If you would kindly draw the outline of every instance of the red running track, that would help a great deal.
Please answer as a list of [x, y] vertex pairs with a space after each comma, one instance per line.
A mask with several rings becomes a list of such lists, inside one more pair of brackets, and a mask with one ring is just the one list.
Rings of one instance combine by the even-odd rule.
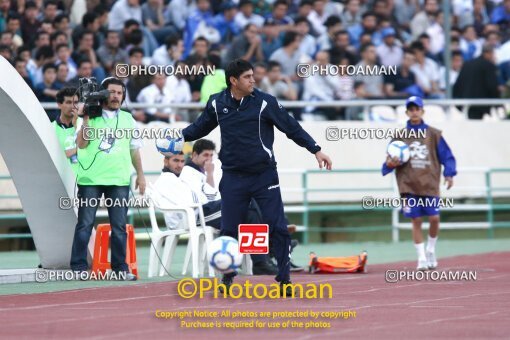
[[[120, 287], [95, 288], [39, 294], [0, 296], [0, 317], [1, 323], [0, 338], [81, 338], [104, 339], [121, 338], [224, 339], [229, 336], [239, 339], [251, 339], [268, 336], [284, 339], [392, 338], [507, 338], [510, 333], [510, 252], [505, 252], [447, 258], [440, 261], [440, 271], [476, 271], [476, 281], [400, 281], [396, 283], [386, 283], [385, 270], [413, 270], [416, 263], [410, 262], [370, 266], [367, 274], [312, 275], [308, 274], [293, 275], [294, 283], [330, 283], [333, 288], [333, 298], [312, 300], [302, 299], [214, 299], [210, 293], [203, 299], [183, 299], [177, 295], [177, 282], [138, 284]], [[275, 311], [355, 311], [357, 317], [346, 319], [318, 319], [330, 323], [330, 328], [298, 329], [265, 329], [247, 328], [234, 330], [221, 328], [207, 329], [183, 329], [179, 319], [161, 319], [155, 317], [155, 310], [176, 311]], [[248, 277], [252, 283], [272, 283], [272, 279], [268, 277]], [[187, 321], [231, 321], [224, 318], [208, 319], [191, 318]], [[274, 321], [285, 322], [288, 318], [270, 320], [265, 317], [256, 320], [270, 322]], [[247, 277], [240, 277], [235, 281], [242, 284]], [[304, 322], [311, 319], [291, 319]], [[248, 318], [234, 321], [252, 321]]]

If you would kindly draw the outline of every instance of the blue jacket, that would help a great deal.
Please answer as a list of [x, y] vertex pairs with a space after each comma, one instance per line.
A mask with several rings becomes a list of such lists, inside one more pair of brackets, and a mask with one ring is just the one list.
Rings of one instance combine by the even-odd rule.
[[[347, 31], [349, 34], [351, 45], [355, 47], [357, 49], [359, 49], [360, 45], [360, 40], [361, 36], [364, 32], [364, 28], [361, 24], [357, 24], [348, 28]], [[379, 46], [383, 41], [382, 34], [378, 31], [376, 31], [371, 34], [372, 38], [372, 42], [375, 46]]]
[[197, 9], [192, 12], [189, 16], [186, 21], [184, 32], [184, 49], [183, 58], [185, 58], [189, 55], [191, 51], [193, 46], [194, 38], [195, 33], [198, 28], [199, 24], [203, 21], [209, 26], [211, 26], [213, 15], [211, 11], [203, 12]]
[[[443, 177], [452, 177], [457, 174], [456, 167], [456, 161], [454, 156], [451, 150], [446, 142], [441, 135], [436, 151], [438, 156], [439, 162], [444, 166]], [[407, 122], [407, 129], [412, 130], [420, 130], [425, 129], [429, 126], [422, 121], [420, 124], [412, 125], [410, 121]], [[385, 162], [384, 164], [383, 162], [382, 171], [383, 176], [393, 171], [393, 169], [388, 167]]]
[[276, 164], [273, 150], [274, 134], [274, 125], [297, 144], [305, 148], [313, 154], [321, 150], [313, 139], [300, 125], [278, 102], [275, 97], [256, 89], [253, 93], [243, 98], [240, 103], [233, 98], [229, 89], [210, 96], [204, 111], [196, 121], [183, 130], [184, 141], [194, 141], [207, 135], [219, 125], [221, 133], [221, 149], [219, 155], [223, 170], [247, 173], [259, 173], [270, 167], [275, 168]]
[[510, 13], [507, 13], [504, 7], [504, 5], [497, 6], [499, 7], [494, 8], [491, 14], [491, 23], [495, 24], [499, 24], [506, 21], [510, 21]]
[[211, 21], [212, 26], [218, 30], [221, 36], [221, 43], [226, 44], [231, 43], [226, 39], [231, 39], [241, 33], [241, 29], [237, 25], [237, 23], [233, 20], [227, 21], [225, 17], [222, 13], [213, 17]]

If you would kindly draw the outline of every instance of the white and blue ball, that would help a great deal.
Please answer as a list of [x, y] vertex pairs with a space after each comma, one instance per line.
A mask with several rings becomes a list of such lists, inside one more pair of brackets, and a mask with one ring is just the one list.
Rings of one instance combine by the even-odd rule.
[[207, 255], [209, 264], [216, 270], [222, 273], [229, 273], [235, 271], [241, 266], [243, 258], [243, 254], [239, 253], [238, 241], [232, 237], [226, 236], [222, 236], [213, 240], [209, 245], [207, 249]]
[[178, 154], [183, 151], [184, 146], [184, 142], [183, 138], [173, 138], [169, 135], [168, 137], [156, 140], [156, 147], [158, 151], [159, 152], [163, 155], [168, 157], [171, 156]]
[[397, 157], [400, 161], [401, 163], [405, 163], [409, 160], [410, 156], [410, 150], [408, 145], [402, 141], [393, 141], [388, 145], [387, 150], [387, 154], [392, 158]]

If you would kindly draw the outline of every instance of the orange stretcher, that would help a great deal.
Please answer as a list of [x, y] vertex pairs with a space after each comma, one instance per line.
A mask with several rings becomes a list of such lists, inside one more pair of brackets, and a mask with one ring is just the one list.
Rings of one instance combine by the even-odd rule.
[[367, 261], [367, 252], [363, 251], [360, 255], [355, 256], [341, 257], [318, 257], [315, 253], [311, 252], [310, 255], [309, 272], [312, 273], [358, 273], [356, 272], [366, 273], [367, 271], [366, 265]]

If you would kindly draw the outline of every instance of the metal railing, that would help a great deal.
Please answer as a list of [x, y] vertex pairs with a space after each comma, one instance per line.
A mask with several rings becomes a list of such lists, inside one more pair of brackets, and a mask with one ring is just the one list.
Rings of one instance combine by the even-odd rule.
[[[354, 232], [391, 231], [393, 241], [399, 241], [399, 229], [412, 229], [411, 223], [403, 223], [399, 222], [400, 208], [380, 207], [365, 211], [360, 202], [328, 205], [324, 204], [316, 205], [311, 204], [309, 198], [310, 193], [329, 192], [362, 192], [366, 195], [383, 192], [398, 198], [399, 196], [394, 175], [390, 187], [366, 188], [310, 188], [308, 184], [310, 179], [310, 175], [327, 173], [319, 170], [305, 170], [302, 175], [303, 204], [300, 208], [294, 206], [293, 212], [302, 212], [303, 243], [308, 243], [310, 232]], [[495, 228], [510, 227], [510, 221], [495, 221], [494, 211], [510, 211], [510, 204], [494, 203], [494, 193], [501, 193], [506, 192], [510, 198], [510, 187], [493, 187], [493, 174], [510, 173], [510, 168], [460, 168], [459, 173], [479, 173], [483, 175], [485, 184], [483, 188], [475, 187], [460, 187], [459, 190], [470, 191], [482, 189], [485, 195], [479, 198], [485, 201], [485, 203], [475, 204], [457, 204], [450, 208], [445, 209], [442, 211], [486, 211], [486, 221], [478, 222], [441, 222], [441, 229], [488, 229], [488, 238], [493, 238]], [[369, 211], [391, 211], [391, 225], [365, 226], [361, 225], [346, 227], [310, 227], [310, 214], [314, 212], [360, 212], [369, 213]], [[373, 173], [380, 174], [381, 169], [343, 169], [327, 172], [332, 174], [336, 173], [350, 175], [364, 173]], [[465, 198], [471, 198], [474, 196], [467, 194]], [[424, 223], [424, 229], [428, 228], [428, 223]]]
[[[279, 170], [280, 175], [299, 174], [300, 178], [300, 187], [281, 187], [283, 193], [300, 193], [302, 198], [299, 204], [285, 204], [285, 212], [301, 215], [302, 225], [299, 226], [298, 231], [303, 233], [303, 242], [308, 243], [310, 239], [310, 233], [335, 232], [352, 232], [391, 231], [394, 241], [398, 241], [400, 229], [411, 229], [410, 223], [399, 223], [399, 209], [388, 207], [378, 207], [366, 211], [358, 200], [340, 198], [338, 194], [360, 194], [367, 195], [379, 193], [394, 197], [398, 197], [394, 175], [388, 185], [377, 187], [333, 187], [329, 185], [332, 181], [322, 181], [329, 186], [325, 187], [318, 187], [310, 185], [311, 179], [315, 176], [325, 176], [344, 175], [349, 176], [363, 174], [376, 174], [380, 176], [380, 169], [338, 169], [326, 172], [319, 170]], [[441, 229], [487, 229], [489, 238], [494, 237], [495, 228], [510, 227], [510, 221], [495, 221], [494, 211], [510, 211], [510, 204], [494, 203], [494, 193], [508, 192], [510, 198], [510, 187], [493, 187], [493, 174], [510, 173], [510, 168], [467, 168], [459, 169], [459, 173], [479, 173], [484, 175], [484, 187], [458, 187], [457, 190], [484, 192], [480, 198], [486, 203], [474, 204], [458, 204], [443, 211], [486, 211], [486, 220], [478, 222], [441, 222]], [[391, 213], [391, 224], [385, 224], [374, 226], [355, 225], [344, 227], [312, 227], [310, 221], [310, 214], [329, 212], [337, 213], [346, 212], [360, 212], [369, 213], [369, 211], [386, 212]], [[148, 209], [140, 208], [129, 213], [128, 220], [133, 225], [136, 217], [144, 218], [148, 213]], [[18, 214], [0, 214], [0, 220], [26, 218], [22, 212]], [[31, 234], [0, 234], [0, 239], [11, 238], [30, 238]], [[336, 194], [338, 198], [317, 200], [310, 197], [315, 194]], [[161, 173], [156, 171], [145, 172], [145, 176], [155, 176]], [[7, 199], [18, 198], [14, 195], [0, 195], [0, 199]], [[10, 176], [0, 176], [0, 180], [10, 180]], [[478, 195], [466, 195], [465, 198], [472, 198]], [[429, 227], [425, 223], [424, 228]]]
[[[311, 106], [314, 107], [346, 107], [363, 107], [363, 116], [365, 121], [369, 120], [369, 113], [372, 107], [377, 106], [388, 106], [397, 107], [405, 104], [405, 100], [401, 99], [383, 99], [371, 100], [362, 99], [358, 100], [346, 100], [324, 101], [280, 101], [281, 104], [287, 108], [303, 108]], [[505, 107], [508, 113], [510, 109], [510, 99], [426, 99], [424, 105], [436, 105], [444, 107], [448, 118], [452, 109], [456, 106], [462, 108], [461, 112], [466, 118], [468, 110], [472, 106], [484, 106]], [[141, 103], [130, 103], [124, 107], [130, 109], [140, 109], [153, 108], [162, 109], [166, 108], [192, 110], [202, 110], [205, 106], [205, 104], [193, 102], [194, 103], [182, 103], [160, 104], [149, 105]], [[57, 103], [46, 102], [41, 103], [44, 109], [58, 109]]]
[[[456, 204], [452, 207], [448, 207], [445, 211], [455, 211], [486, 212], [486, 220], [474, 222], [441, 222], [440, 229], [487, 229], [489, 238], [493, 238], [495, 229], [499, 227], [510, 227], [510, 221], [500, 221], [496, 222], [494, 216], [495, 211], [510, 211], [510, 204], [494, 203], [494, 192], [507, 192], [510, 198], [510, 187], [493, 187], [493, 175], [496, 174], [506, 173], [510, 174], [510, 168], [466, 168], [461, 170], [464, 174], [469, 173], [478, 173], [483, 174], [485, 185], [483, 189], [485, 194], [482, 198], [486, 203], [464, 204]], [[392, 213], [392, 238], [395, 243], [399, 240], [399, 230], [403, 229], [412, 230], [412, 223], [400, 223], [399, 218], [400, 214], [398, 209], [394, 209]], [[422, 229], [428, 229], [430, 223], [423, 223]], [[475, 190], [480, 190], [481, 188], [474, 187]]]

